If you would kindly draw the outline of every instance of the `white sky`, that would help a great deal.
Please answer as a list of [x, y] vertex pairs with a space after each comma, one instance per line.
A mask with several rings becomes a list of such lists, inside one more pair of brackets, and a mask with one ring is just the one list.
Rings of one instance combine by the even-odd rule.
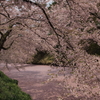
[[[52, 0], [46, 0], [47, 2], [46, 8], [47, 6], [47, 8], [55, 1]], [[37, 2], [43, 2], [45, 0], [30, 0], [30, 1], [35, 2], [39, 1]]]
[[47, 3], [46, 7], [48, 8], [54, 1], [53, 0], [49, 0]]

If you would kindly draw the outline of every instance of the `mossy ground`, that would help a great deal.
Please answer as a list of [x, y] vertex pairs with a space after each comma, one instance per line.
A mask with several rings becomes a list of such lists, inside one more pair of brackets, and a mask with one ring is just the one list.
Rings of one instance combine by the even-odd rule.
[[18, 81], [16, 80], [11, 79], [4, 74], [4, 73], [0, 71], [0, 100], [32, 100], [30, 96], [30, 95], [27, 94], [21, 91], [22, 90], [18, 87], [17, 83], [18, 85]]

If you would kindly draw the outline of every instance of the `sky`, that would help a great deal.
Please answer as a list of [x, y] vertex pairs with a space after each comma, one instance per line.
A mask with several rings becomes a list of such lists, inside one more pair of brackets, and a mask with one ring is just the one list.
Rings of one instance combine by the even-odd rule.
[[54, 1], [53, 0], [49, 0], [47, 3], [46, 7], [48, 8]]
[[[46, 0], [47, 2], [46, 6], [47, 8], [55, 1], [51, 0]], [[35, 2], [39, 1], [37, 2], [43, 2], [43, 0], [30, 0], [30, 1]]]

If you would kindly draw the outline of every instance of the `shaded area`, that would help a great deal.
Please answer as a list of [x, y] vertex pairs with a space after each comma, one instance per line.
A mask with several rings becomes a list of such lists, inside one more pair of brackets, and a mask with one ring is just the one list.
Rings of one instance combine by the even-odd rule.
[[47, 65], [52, 64], [54, 59], [53, 55], [52, 55], [47, 51], [41, 51], [37, 50], [37, 52], [33, 57], [32, 63], [31, 61], [30, 63], [34, 64], [38, 64]]
[[92, 39], [82, 39], [79, 44], [81, 44], [83, 49], [89, 54], [92, 55], [100, 55], [100, 47], [96, 41]]

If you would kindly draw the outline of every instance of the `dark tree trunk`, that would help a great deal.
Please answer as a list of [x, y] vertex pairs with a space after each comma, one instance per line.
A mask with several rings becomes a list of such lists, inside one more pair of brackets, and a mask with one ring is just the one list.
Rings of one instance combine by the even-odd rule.
[[6, 50], [10, 48], [12, 44], [12, 43], [8, 46], [10, 47], [5, 48], [4, 45], [7, 39], [7, 38], [10, 34], [12, 30], [11, 28], [10, 31], [9, 29], [6, 33], [2, 34], [4, 33], [0, 32], [0, 36], [1, 34], [0, 43], [0, 52], [3, 48], [3, 50]]

